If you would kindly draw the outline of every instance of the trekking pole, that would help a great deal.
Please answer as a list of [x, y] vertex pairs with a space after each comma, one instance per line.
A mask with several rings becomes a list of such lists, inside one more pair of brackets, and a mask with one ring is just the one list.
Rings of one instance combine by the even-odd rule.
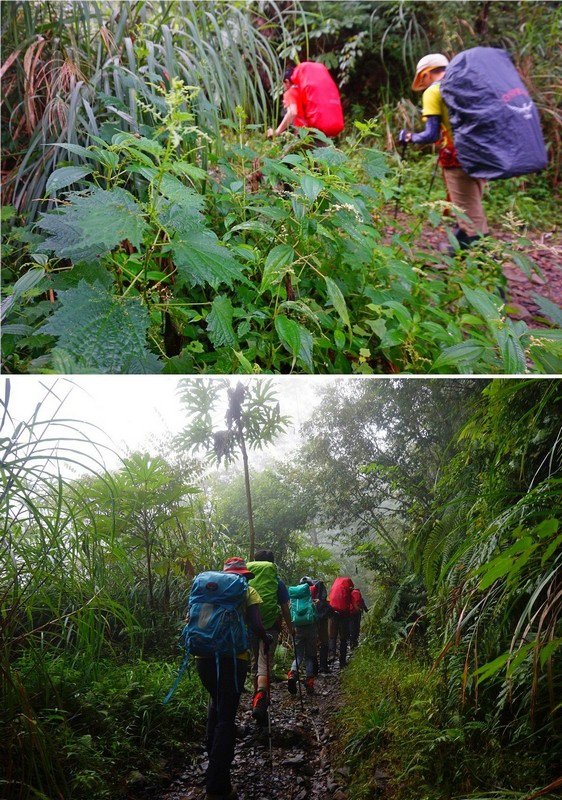
[[[403, 172], [401, 171], [399, 178], [397, 189], [397, 195], [394, 212], [394, 219], [396, 219], [399, 207], [400, 195], [400, 191], [403, 179]], [[400, 153], [400, 157], [402, 163], [404, 160], [407, 145], [407, 141], [403, 141]]]
[[268, 731], [269, 751], [271, 768], [273, 772], [273, 761], [272, 738], [271, 715], [271, 692], [270, 669], [270, 654], [269, 649], [266, 656], [267, 670], [267, 683], [268, 705], [267, 713], [268, 719]]
[[297, 677], [297, 683], [299, 692], [299, 696], [301, 708], [301, 711], [304, 712], [304, 703], [303, 699], [299, 668], [299, 661], [297, 656], [296, 645], [296, 641], [294, 633], [292, 633], [293, 649], [294, 647], [295, 658]]
[[431, 178], [429, 187], [427, 195], [428, 200], [429, 199], [434, 183], [439, 164], [439, 159], [437, 159], [435, 163]]

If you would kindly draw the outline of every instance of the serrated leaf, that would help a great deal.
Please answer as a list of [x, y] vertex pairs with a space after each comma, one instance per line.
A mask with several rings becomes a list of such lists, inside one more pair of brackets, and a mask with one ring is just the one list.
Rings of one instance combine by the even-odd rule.
[[487, 321], [496, 320], [501, 318], [499, 311], [499, 307], [502, 302], [498, 299], [492, 299], [492, 296], [480, 289], [473, 289], [461, 284], [463, 292], [470, 305]]
[[277, 315], [275, 318], [275, 327], [281, 341], [288, 351], [292, 354], [294, 359], [299, 358], [311, 371], [313, 368], [312, 352], [313, 350], [313, 338], [309, 331], [301, 325], [283, 315]]
[[92, 169], [88, 167], [74, 166], [60, 168], [51, 173], [46, 184], [46, 194], [50, 194], [75, 183], [91, 173]]
[[43, 214], [36, 225], [51, 234], [38, 249], [45, 251], [53, 251], [59, 258], [68, 258], [74, 263], [93, 259], [111, 251], [124, 240], [128, 240], [134, 247], [139, 248], [147, 228], [141, 208], [132, 195], [122, 188], [114, 188], [106, 191], [95, 187], [89, 194], [70, 196], [68, 204], [52, 212]]
[[324, 276], [327, 288], [328, 296], [344, 324], [349, 328], [350, 324], [349, 314], [344, 296], [337, 284], [331, 278]]
[[363, 162], [365, 170], [370, 178], [378, 180], [384, 177], [388, 170], [388, 164], [386, 155], [382, 152], [374, 149], [368, 149], [363, 151]]
[[83, 279], [77, 287], [59, 293], [60, 306], [38, 332], [57, 336], [59, 347], [79, 362], [82, 367], [98, 372], [115, 374], [159, 371], [161, 364], [146, 348], [146, 336], [150, 320], [148, 310], [141, 305], [138, 299], [118, 297], [99, 284], [90, 287]]
[[222, 282], [231, 288], [233, 280], [243, 280], [243, 268], [233, 257], [227, 247], [221, 244], [213, 232], [195, 228], [188, 236], [174, 238], [171, 243], [171, 249], [174, 263], [178, 271], [178, 282], [190, 285], [203, 285], [207, 283], [216, 289]]
[[299, 325], [295, 321], [288, 318], [283, 315], [277, 315], [275, 318], [275, 327], [281, 342], [296, 359], [299, 355], [301, 342], [300, 336]]
[[311, 175], [304, 174], [300, 176], [300, 182], [301, 188], [305, 196], [312, 202], [314, 202], [324, 187], [324, 183]]
[[289, 245], [278, 245], [271, 250], [266, 259], [262, 276], [260, 291], [263, 291], [280, 282], [285, 274], [289, 271], [294, 261], [295, 256], [294, 249]]
[[503, 362], [503, 368], [506, 373], [513, 374], [525, 373], [526, 365], [525, 353], [520, 343], [519, 338], [510, 326], [508, 319], [508, 324], [504, 327], [493, 332], [494, 337], [500, 349]]
[[533, 292], [533, 296], [540, 309], [546, 317], [560, 327], [562, 327], [562, 308], [550, 300], [541, 296]]
[[474, 340], [468, 340], [445, 348], [433, 364], [433, 369], [437, 370], [446, 365], [454, 365], [461, 366], [470, 365], [480, 360], [481, 357], [486, 349], [484, 345]]
[[205, 180], [208, 176], [204, 170], [192, 164], [182, 161], [173, 163], [169, 168], [175, 175], [183, 175], [194, 180]]
[[314, 159], [329, 166], [338, 166], [348, 161], [347, 156], [341, 151], [333, 147], [325, 147], [323, 148], [317, 148], [312, 150], [311, 154]]
[[219, 295], [214, 298], [211, 310], [206, 319], [209, 338], [215, 347], [225, 346], [234, 347], [238, 343], [237, 338], [232, 326], [233, 312], [232, 304], [229, 298], [224, 295]]

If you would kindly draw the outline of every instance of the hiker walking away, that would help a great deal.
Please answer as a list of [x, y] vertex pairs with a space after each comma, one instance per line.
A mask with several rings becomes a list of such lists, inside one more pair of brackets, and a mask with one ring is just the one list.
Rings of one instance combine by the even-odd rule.
[[319, 660], [319, 665], [318, 672], [324, 674], [329, 674], [330, 670], [328, 661], [329, 649], [329, 631], [328, 627], [329, 623], [330, 607], [327, 590], [325, 584], [322, 580], [313, 578], [305, 575], [300, 581], [301, 584], [305, 583], [309, 585], [317, 616], [316, 623], [316, 630]]
[[268, 139], [279, 135], [291, 126], [317, 129], [329, 137], [335, 137], [344, 130], [343, 113], [339, 91], [325, 65], [315, 62], [306, 61], [295, 67], [289, 67], [285, 72], [283, 78], [283, 105], [286, 111], [282, 121], [276, 129], [269, 128], [267, 132]]
[[368, 611], [360, 589], [354, 588], [351, 593], [351, 598], [353, 606], [350, 617], [350, 649], [353, 650], [358, 646], [361, 622], [362, 613]]
[[[259, 610], [262, 601], [256, 590], [247, 583], [254, 576], [242, 558], [234, 557], [226, 560], [222, 572], [206, 572], [195, 578], [190, 598], [190, 623], [197, 627], [195, 633], [201, 639], [226, 639], [233, 650], [232, 655], [196, 655], [196, 669], [203, 684], [210, 696], [207, 719], [206, 742], [209, 762], [206, 773], [206, 800], [236, 800], [238, 795], [230, 780], [230, 770], [234, 756], [236, 732], [235, 719], [249, 665], [248, 641], [246, 624], [262, 645], [266, 654], [271, 643], [263, 625]], [[230, 613], [221, 618], [227, 620], [228, 630], [213, 629], [215, 615], [219, 611], [219, 594]], [[196, 643], [191, 651], [198, 649]], [[237, 618], [233, 613], [233, 608], [237, 613]]]
[[341, 669], [346, 666], [349, 635], [349, 626], [351, 613], [353, 606], [351, 596], [354, 585], [351, 577], [343, 576], [335, 579], [328, 596], [330, 607], [329, 628], [330, 650], [333, 659], [336, 655], [336, 643], [339, 636], [339, 665]]
[[398, 138], [400, 143], [431, 144], [439, 141], [439, 151], [438, 162], [441, 167], [449, 198], [453, 204], [461, 209], [468, 219], [458, 219], [455, 234], [461, 249], [467, 249], [482, 236], [488, 234], [489, 229], [482, 201], [483, 192], [486, 181], [481, 178], [470, 177], [461, 166], [455, 146], [448, 111], [441, 93], [441, 82], [445, 75], [449, 62], [446, 56], [439, 54], [430, 54], [425, 56], [418, 62], [412, 88], [416, 91], [423, 91], [422, 100], [422, 114], [426, 124], [425, 130], [417, 134], [404, 129], [400, 131]]
[[[262, 601], [260, 611], [264, 627], [270, 639], [270, 653], [274, 654], [281, 629], [283, 619], [291, 636], [295, 634], [289, 607], [289, 594], [285, 583], [279, 578], [273, 552], [265, 549], [256, 550], [254, 561], [248, 562], [247, 567], [252, 571], [253, 576], [249, 583], [258, 593]], [[268, 683], [268, 657], [263, 645], [263, 639], [252, 636], [252, 670], [254, 678], [254, 693], [252, 699], [252, 715], [258, 724], [263, 725], [267, 724], [267, 713], [270, 701]]]
[[308, 694], [314, 694], [317, 639], [316, 624], [317, 616], [316, 609], [311, 594], [310, 584], [301, 582], [296, 586], [289, 587], [290, 605], [291, 618], [296, 631], [294, 639], [295, 656], [288, 674], [288, 691], [292, 694], [297, 694], [297, 681], [302, 664], [304, 661], [306, 674], [305, 687]]

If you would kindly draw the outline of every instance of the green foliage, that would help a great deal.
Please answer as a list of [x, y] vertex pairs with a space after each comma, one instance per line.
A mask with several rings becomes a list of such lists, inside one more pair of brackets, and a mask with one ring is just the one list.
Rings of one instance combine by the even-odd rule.
[[[537, 371], [556, 371], [562, 353], [558, 328], [536, 334], [523, 322], [512, 323], [494, 290], [501, 282], [494, 243], [460, 256], [430, 255], [416, 249], [416, 228], [383, 239], [382, 229], [391, 223], [385, 206], [395, 192], [395, 176], [387, 174], [387, 157], [365, 143], [378, 130], [373, 123], [359, 123], [344, 152], [332, 146], [309, 149], [305, 137], [290, 154], [279, 153], [276, 145], [232, 144], [210, 174], [189, 163], [195, 152], [189, 143], [175, 144], [195, 131], [193, 113], [177, 110], [189, 101], [191, 91], [176, 81], [164, 97], [167, 111], [159, 128], [140, 138], [124, 133], [113, 134], [109, 142], [96, 138], [95, 159], [103, 158], [103, 166], [94, 165], [84, 191], [68, 195], [63, 206], [41, 216], [36, 228], [48, 234], [42, 242], [33, 241], [30, 257], [48, 271], [43, 287], [60, 293], [59, 302], [65, 305], [64, 293], [84, 280], [90, 286], [76, 291], [99, 296], [99, 302], [116, 308], [133, 300], [145, 306], [146, 332], [139, 354], [151, 347], [152, 357], [122, 353], [114, 369], [168, 371], [260, 372], [315, 371], [368, 373], [395, 371], [522, 372], [533, 362]], [[93, 348], [70, 349], [70, 364], [62, 358], [63, 344], [50, 357], [52, 340], [45, 333], [61, 335], [61, 318], [69, 314], [56, 303], [22, 307], [8, 296], [7, 320], [10, 336], [4, 349], [11, 365], [18, 370], [27, 357], [28, 370], [99, 370], [104, 360]], [[89, 315], [73, 319], [73, 338], [88, 339]], [[261, 148], [264, 158], [256, 185], [254, 164]], [[13, 270], [15, 278], [29, 268], [29, 258]], [[40, 357], [31, 359], [33, 344], [44, 344]], [[40, 326], [48, 312], [56, 316], [54, 323]], [[88, 160], [93, 149], [80, 154]], [[427, 210], [421, 209], [420, 226]]]
[[492, 786], [504, 788], [497, 794], [503, 798], [510, 796], [513, 790], [530, 795], [532, 787], [542, 787], [548, 783], [548, 774], [540, 752], [529, 746], [524, 752], [502, 747], [501, 726], [483, 709], [476, 719], [467, 719], [459, 707], [448, 706], [446, 701], [447, 687], [444, 678], [422, 661], [397, 655], [390, 660], [383, 652], [362, 645], [344, 675], [343, 688], [345, 705], [339, 715], [338, 724], [341, 735], [341, 760], [350, 769], [351, 793], [359, 800], [385, 788], [398, 798], [423, 798], [427, 800], [440, 800], [445, 797], [479, 798]]
[[78, 367], [82, 366], [94, 372], [115, 374], [136, 372], [153, 373], [161, 370], [157, 358], [146, 349], [146, 335], [149, 324], [148, 312], [137, 299], [117, 297], [111, 294], [100, 284], [89, 285], [82, 279], [76, 288], [59, 292], [60, 305], [40, 330], [57, 338], [57, 348], [67, 353], [75, 360]]

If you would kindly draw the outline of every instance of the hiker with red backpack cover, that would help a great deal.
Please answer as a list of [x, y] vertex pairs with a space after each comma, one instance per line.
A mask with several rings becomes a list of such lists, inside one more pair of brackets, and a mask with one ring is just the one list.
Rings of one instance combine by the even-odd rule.
[[231, 782], [230, 771], [234, 757], [236, 733], [235, 719], [249, 665], [248, 638], [247, 627], [263, 642], [264, 651], [268, 652], [271, 640], [263, 626], [259, 610], [261, 599], [255, 589], [248, 585], [248, 579], [253, 577], [242, 558], [234, 557], [226, 560], [222, 572], [210, 571], [201, 573], [194, 578], [189, 599], [189, 618], [182, 635], [186, 649], [186, 655], [177, 679], [164, 701], [169, 701], [187, 665], [187, 660], [190, 655], [195, 657], [195, 666], [202, 683], [209, 694], [206, 736], [206, 746], [209, 760], [206, 772], [206, 800], [237, 800], [238, 795]]
[[455, 234], [461, 249], [466, 249], [488, 233], [488, 225], [482, 203], [482, 195], [485, 182], [540, 171], [547, 166], [547, 158], [537, 110], [507, 52], [499, 48], [477, 47], [459, 53], [451, 62], [442, 54], [428, 54], [418, 62], [412, 89], [422, 92], [423, 116], [426, 122], [426, 129], [420, 133], [401, 130], [398, 139], [402, 143], [428, 144], [440, 141], [439, 159], [449, 198], [469, 219], [459, 219]]
[[297, 128], [302, 127], [317, 129], [329, 137], [335, 137], [344, 130], [343, 111], [339, 91], [328, 70], [322, 63], [306, 61], [295, 67], [291, 67], [285, 70], [283, 81], [284, 90], [283, 105], [286, 110], [283, 120], [275, 130], [269, 128], [267, 132], [268, 139], [279, 135], [292, 125]]
[[349, 626], [353, 605], [351, 594], [355, 584], [350, 577], [345, 576], [336, 578], [330, 590], [328, 598], [331, 610], [329, 621], [330, 652], [334, 659], [336, 654], [336, 643], [339, 636], [339, 664], [340, 668], [346, 667], [349, 635]]
[[354, 588], [351, 593], [351, 596], [353, 607], [350, 618], [350, 649], [354, 649], [358, 646], [361, 622], [362, 613], [368, 611], [360, 589]]

